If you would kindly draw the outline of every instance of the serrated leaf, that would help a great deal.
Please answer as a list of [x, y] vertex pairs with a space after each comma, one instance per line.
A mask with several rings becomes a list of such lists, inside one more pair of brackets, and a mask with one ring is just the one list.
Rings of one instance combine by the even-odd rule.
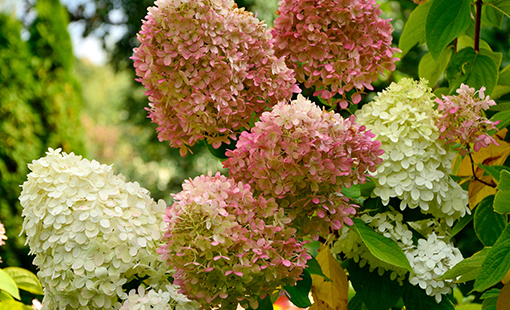
[[18, 288], [37, 295], [44, 295], [43, 289], [41, 284], [38, 279], [37, 276], [28, 270], [22, 268], [16, 267], [8, 267], [3, 269], [14, 281]]
[[405, 289], [403, 296], [405, 307], [406, 310], [428, 310], [432, 309], [437, 310], [454, 310], [454, 306], [450, 300], [444, 296], [439, 304], [436, 302], [435, 297], [427, 295], [425, 291], [418, 286], [414, 286], [409, 283], [404, 283]]
[[328, 247], [323, 247], [319, 252], [317, 259], [325, 275], [333, 281], [326, 281], [323, 277], [316, 275], [312, 275], [313, 284], [312, 287], [312, 295], [315, 302], [309, 310], [343, 310], [347, 309], [348, 297], [348, 288], [349, 286], [347, 276], [337, 260], [333, 257]]
[[443, 51], [436, 62], [430, 53], [425, 54], [421, 59], [419, 65], [419, 77], [427, 79], [429, 82], [429, 86], [433, 87], [437, 82], [440, 77], [446, 68], [454, 52], [453, 46], [443, 50]]
[[301, 280], [297, 281], [296, 285], [292, 286], [288, 285], [288, 284], [284, 287], [285, 291], [289, 294], [289, 300], [296, 306], [300, 308], [306, 308], [312, 305], [309, 298], [309, 294], [312, 286], [312, 279], [310, 274], [305, 268], [301, 276]]
[[392, 265], [406, 269], [409, 271], [414, 272], [413, 271], [407, 258], [403, 251], [396, 242], [377, 233], [362, 220], [358, 218], [353, 219], [354, 225], [349, 227], [355, 230], [361, 238], [371, 253], [377, 258]]
[[506, 284], [501, 290], [501, 291], [498, 297], [497, 304], [497, 310], [510, 310], [510, 284]]
[[12, 278], [2, 269], [0, 269], [0, 290], [2, 290], [8, 293], [15, 298], [19, 300], [21, 299], [19, 293], [18, 286], [17, 288], [16, 284]]
[[[499, 213], [504, 214], [510, 213], [510, 203], [509, 205], [510, 197], [510, 172], [506, 170], [502, 170], [500, 176], [500, 181], [497, 187], [498, 191], [496, 194], [496, 198], [494, 204], [494, 210]], [[501, 215], [506, 216], [507, 215]]]
[[482, 265], [481, 271], [475, 281], [473, 290], [481, 292], [492, 286], [502, 280], [510, 268], [510, 225], [507, 226], [488, 254]]
[[441, 53], [445, 47], [468, 28], [471, 20], [470, 13], [470, 6], [471, 0], [434, 0], [427, 15], [425, 31], [427, 44], [428, 48], [434, 59], [438, 59]]
[[428, 13], [431, 6], [431, 1], [415, 8], [411, 14], [407, 22], [405, 23], [402, 34], [399, 40], [399, 48], [402, 52], [402, 57], [407, 54], [407, 53], [413, 46], [417, 44], [425, 38], [425, 27]]
[[367, 265], [361, 269], [355, 261], [351, 260], [349, 264], [349, 275], [353, 286], [356, 292], [369, 310], [386, 310], [394, 306], [402, 296], [404, 290], [397, 281], [391, 280], [390, 275], [392, 271], [385, 272], [382, 276], [378, 274], [377, 270], [370, 272], [370, 267]]
[[486, 54], [478, 53], [471, 47], [466, 47], [453, 56], [446, 70], [447, 77], [450, 85], [450, 93], [452, 93], [459, 88], [462, 83], [466, 84], [479, 90], [482, 86], [486, 88], [486, 94], [490, 95], [496, 85], [499, 73], [498, 68], [494, 60]]
[[460, 276], [464, 276], [468, 274], [475, 275], [471, 280], [476, 278], [476, 276], [479, 272], [481, 268], [483, 262], [487, 256], [491, 248], [490, 247], [486, 247], [480, 251], [476, 253], [472, 256], [463, 260], [458, 263], [451, 269], [445, 272], [444, 274], [437, 278], [437, 280], [454, 279]]
[[506, 225], [507, 221], [506, 216], [501, 214], [495, 213], [493, 210], [494, 199], [495, 195], [491, 195], [486, 197], [480, 202], [476, 208], [475, 212], [474, 223], [474, 229], [477, 236], [484, 246], [492, 246], [496, 241], [503, 231]]

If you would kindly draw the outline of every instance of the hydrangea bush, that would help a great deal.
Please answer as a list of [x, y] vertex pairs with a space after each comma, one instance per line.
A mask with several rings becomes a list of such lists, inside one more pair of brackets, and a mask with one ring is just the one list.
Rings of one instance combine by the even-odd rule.
[[[114, 173], [111, 167], [50, 148], [46, 157], [34, 161], [20, 197], [23, 208], [24, 228], [45, 293], [44, 309], [238, 309], [272, 309], [272, 300], [285, 295], [299, 308], [313, 306], [308, 296], [313, 292], [315, 308], [346, 309], [348, 284], [342, 268], [347, 268], [356, 294], [349, 300], [349, 309], [383, 310], [393, 308], [454, 310], [451, 295], [456, 282], [474, 280], [474, 291], [483, 292], [503, 280], [510, 266], [493, 258], [509, 251], [508, 204], [510, 168], [503, 165], [509, 153], [490, 135], [510, 122], [506, 105], [496, 106], [501, 112], [489, 119], [484, 112], [497, 103], [489, 98], [493, 92], [501, 96], [510, 83], [507, 71], [498, 73], [502, 88], [485, 75], [499, 55], [480, 50], [477, 25], [473, 47], [446, 46], [462, 33], [446, 33], [433, 18], [450, 18], [440, 12], [453, 12], [458, 2], [436, 0], [428, 5], [427, 23], [412, 14], [409, 21], [423, 37], [412, 37], [404, 27], [400, 44], [405, 54], [416, 42], [426, 42], [432, 59], [454, 49], [446, 74], [447, 89], [432, 89], [426, 79], [398, 78], [367, 103], [360, 96], [385, 70], [394, 71], [397, 48], [391, 46], [391, 26], [373, 0], [280, 1], [274, 28], [269, 29], [252, 14], [239, 8], [231, 0], [157, 0], [144, 20], [133, 58], [139, 81], [145, 86], [150, 103], [149, 116], [158, 126], [159, 140], [166, 140], [184, 156], [188, 148], [201, 140], [215, 148], [236, 142], [234, 148], [223, 153], [228, 175], [208, 173], [186, 181], [170, 206], [152, 200], [146, 190]], [[454, 238], [472, 220], [484, 250], [465, 260]], [[481, 7], [468, 8], [457, 15], [469, 25], [472, 11], [478, 26], [481, 19]], [[318, 293], [332, 290], [325, 278], [334, 279], [339, 298], [329, 298]], [[300, 91], [297, 81], [312, 97], [292, 96]], [[483, 162], [474, 163], [474, 152], [482, 153]], [[483, 176], [474, 169], [477, 164], [487, 173]], [[362, 269], [367, 271], [362, 278], [353, 279]]]

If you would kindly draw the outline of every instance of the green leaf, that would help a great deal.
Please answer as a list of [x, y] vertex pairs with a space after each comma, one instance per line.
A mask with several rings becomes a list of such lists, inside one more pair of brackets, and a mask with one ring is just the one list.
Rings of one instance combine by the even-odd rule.
[[[502, 111], [497, 113], [492, 116], [490, 120], [493, 122], [500, 120], [499, 121], [499, 122], [496, 126], [497, 129], [500, 130], [507, 127], [509, 124], [510, 126], [510, 110], [506, 110], [508, 111]], [[510, 92], [510, 87], [508, 87], [509, 89]]]
[[360, 197], [361, 195], [361, 189], [360, 184], [356, 184], [358, 185], [352, 185], [350, 188], [342, 187], [341, 191], [343, 195], [352, 199], [355, 199]]
[[496, 297], [491, 297], [493, 298], [488, 298], [483, 301], [482, 306], [482, 310], [497, 310], [497, 302], [498, 298]]
[[349, 227], [356, 231], [370, 251], [375, 257], [383, 261], [392, 265], [406, 269], [409, 271], [413, 272], [412, 268], [404, 252], [396, 242], [377, 233], [362, 220], [358, 218], [353, 219], [354, 225]]
[[10, 301], [6, 301], [0, 302], [0, 309], [19, 310], [33, 310], [33, 308], [18, 301], [12, 300], [8, 300]]
[[309, 298], [309, 294], [312, 286], [312, 279], [310, 273], [305, 269], [301, 275], [302, 280], [297, 281], [296, 286], [291, 286], [287, 284], [284, 288], [289, 295], [289, 300], [296, 306], [300, 308], [306, 308], [311, 306], [312, 304]]
[[405, 290], [403, 296], [403, 298], [406, 310], [428, 310], [432, 309], [437, 310], [454, 310], [454, 307], [450, 299], [444, 296], [439, 304], [436, 302], [435, 297], [427, 295], [425, 291], [418, 286], [414, 286], [407, 282], [404, 284]]
[[471, 0], [436, 0], [433, 1], [427, 16], [425, 31], [426, 33], [426, 39], [428, 48], [434, 59], [438, 59], [441, 53], [445, 47], [468, 28], [471, 19], [470, 14], [470, 6]]
[[510, 1], [508, 0], [494, 0], [492, 1], [487, 1], [484, 5], [490, 6], [494, 8], [498, 11], [501, 12], [509, 17], [510, 17]]
[[[481, 14], [482, 20], [481, 18], [482, 23], [486, 24], [490, 26], [501, 28], [502, 23], [503, 19], [503, 13], [495, 8], [495, 7], [487, 5], [483, 5], [482, 8], [482, 16]], [[492, 0], [485, 0], [486, 4]]]
[[470, 213], [472, 214], [467, 214], [463, 217], [452, 227], [451, 236], [452, 237], [456, 235], [468, 224], [472, 221], [474, 217], [474, 213]]
[[475, 279], [479, 272], [481, 268], [483, 262], [486, 258], [491, 248], [492, 247], [484, 247], [481, 251], [476, 253], [472, 256], [463, 260], [458, 263], [451, 269], [445, 272], [444, 274], [437, 278], [437, 280], [454, 279], [460, 276], [466, 279], [463, 281], [456, 281], [457, 283], [469, 281]]
[[506, 171], [510, 171], [510, 167], [500, 165], [486, 166], [488, 165], [478, 164], [478, 166], [488, 173], [499, 183], [500, 179], [501, 172], [504, 170]]
[[394, 306], [402, 296], [403, 292], [403, 287], [396, 281], [390, 279], [391, 271], [385, 272], [382, 276], [378, 274], [377, 270], [371, 273], [368, 264], [361, 269], [358, 264], [352, 260], [350, 260], [349, 267], [349, 277], [357, 296], [358, 294], [369, 310], [386, 310]]
[[2, 290], [8, 293], [18, 300], [20, 300], [19, 290], [14, 281], [3, 269], [0, 269], [0, 290]]
[[436, 84], [438, 80], [446, 68], [454, 52], [453, 46], [443, 50], [443, 51], [436, 62], [430, 53], [425, 54], [421, 59], [419, 65], [419, 77], [427, 79], [429, 81], [429, 85], [432, 87]]
[[497, 99], [506, 94], [510, 93], [510, 86], [504, 85], [496, 85], [491, 95], [491, 99]]
[[273, 310], [273, 302], [270, 295], [265, 295], [267, 296], [263, 299], [260, 299], [260, 297], [258, 297], [257, 301], [258, 303], [258, 307], [256, 308], [252, 308], [250, 305], [247, 310]]
[[510, 65], [509, 65], [506, 67], [500, 72], [498, 80], [498, 85], [501, 85], [510, 86]]
[[[500, 174], [500, 181], [496, 189], [498, 189], [494, 203], [494, 210], [501, 214], [505, 214], [510, 213], [510, 172], [507, 170], [502, 170]], [[506, 216], [507, 215], [501, 215]]]
[[495, 297], [497, 298], [499, 295], [501, 291], [501, 289], [494, 288], [489, 290], [485, 292], [484, 292], [480, 298], [482, 300]]
[[14, 300], [14, 299], [11, 295], [6, 292], [2, 290], [0, 290], [0, 302], [6, 301], [9, 300]]
[[496, 241], [503, 231], [506, 225], [507, 221], [506, 216], [501, 214], [495, 213], [493, 209], [494, 195], [491, 195], [484, 198], [477, 206], [475, 211], [474, 222], [474, 229], [477, 236], [484, 246], [492, 246]]
[[483, 86], [487, 87], [485, 94], [490, 95], [495, 87], [498, 76], [498, 69], [494, 60], [490, 57], [476, 52], [472, 47], [466, 47], [453, 56], [446, 70], [446, 72], [450, 86], [450, 93], [452, 93], [459, 88], [462, 83], [466, 84], [478, 90]]
[[18, 288], [37, 295], [44, 295], [43, 289], [41, 284], [38, 279], [37, 276], [28, 270], [22, 268], [16, 267], [8, 267], [3, 269], [14, 281], [17, 285]]
[[[462, 35], [457, 38], [457, 50], [461, 50], [465, 48], [466, 47], [470, 47], [474, 48], [474, 39], [471, 37], [467, 35]], [[491, 47], [490, 46], [486, 41], [482, 40], [479, 41], [479, 46], [480, 48], [484, 48], [489, 50], [492, 51]]]
[[407, 22], [405, 23], [402, 34], [399, 40], [399, 47], [402, 51], [402, 57], [407, 54], [410, 49], [421, 41], [425, 38], [425, 26], [427, 18], [428, 13], [431, 6], [431, 2], [428, 2], [415, 8], [411, 14]]
[[484, 261], [480, 272], [475, 281], [473, 290], [478, 291], [483, 291], [502, 280], [510, 268], [510, 225], [507, 225], [501, 236], [497, 240]]
[[[495, 105], [490, 107], [489, 110], [489, 111], [494, 112], [505, 111], [510, 110], [510, 102], [506, 101], [507, 102], [499, 102]], [[494, 92], [493, 93], [494, 95]]]
[[441, 98], [442, 95], [448, 95], [449, 93], [449, 89], [446, 87], [440, 87], [433, 91], [434, 95], [436, 95], [436, 97]]
[[312, 275], [318, 275], [326, 279], [327, 281], [332, 282], [332, 280], [326, 276], [323, 272], [321, 267], [316, 258], [312, 256], [312, 258], [307, 261], [307, 267], [304, 269], [306, 270]]
[[371, 178], [367, 178], [365, 183], [360, 184], [360, 188], [361, 196], [364, 197], [370, 197], [372, 192], [375, 187], [375, 183], [374, 182]]

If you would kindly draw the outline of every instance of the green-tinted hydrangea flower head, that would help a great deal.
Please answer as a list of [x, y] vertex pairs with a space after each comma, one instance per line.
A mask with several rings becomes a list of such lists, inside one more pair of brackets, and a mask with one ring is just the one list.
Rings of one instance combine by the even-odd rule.
[[450, 178], [451, 165], [455, 155], [440, 137], [440, 131], [436, 125], [439, 115], [434, 109], [434, 96], [424, 81], [418, 82], [405, 78], [397, 83], [393, 83], [370, 103], [363, 106], [356, 114], [359, 124], [364, 125], [376, 135], [375, 139], [380, 141], [385, 152], [382, 156], [384, 161], [373, 175], [376, 186], [373, 193], [381, 198], [386, 206], [391, 198], [398, 197], [401, 201], [400, 209], [421, 207], [422, 212], [444, 219], [450, 226], [457, 219], [469, 213], [467, 192]]
[[114, 175], [111, 166], [101, 165], [96, 161], [89, 161], [73, 154], [60, 153], [60, 149], [56, 150], [49, 149], [46, 156], [28, 165], [31, 171], [20, 196], [24, 219], [23, 228], [26, 232], [31, 254], [35, 254], [34, 264], [40, 269], [38, 276], [45, 290], [44, 309], [103, 309], [118, 306], [119, 298], [123, 296], [122, 285], [128, 282], [135, 275], [142, 276], [149, 273], [151, 269], [162, 270], [164, 265], [156, 251], [164, 229], [163, 214], [166, 206], [163, 201], [156, 203], [138, 183], [126, 183], [122, 175]]
[[250, 186], [218, 174], [214, 176], [200, 176], [183, 184], [183, 191], [175, 195], [175, 203], [167, 209], [165, 219], [169, 224], [164, 238], [166, 243], [159, 252], [176, 271], [173, 282], [181, 287], [180, 291], [188, 297], [201, 303], [203, 310], [218, 306], [222, 309], [236, 309], [239, 302], [244, 307], [258, 308], [257, 298], [270, 294], [279, 287], [287, 284], [294, 285], [299, 278], [310, 257], [302, 241], [295, 240], [295, 229], [285, 226], [291, 221], [283, 216], [283, 212], [273, 200], [253, 197]]

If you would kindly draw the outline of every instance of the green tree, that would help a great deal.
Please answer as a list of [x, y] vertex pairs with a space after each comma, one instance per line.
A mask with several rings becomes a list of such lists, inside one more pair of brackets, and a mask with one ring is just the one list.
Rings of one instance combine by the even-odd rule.
[[0, 221], [5, 224], [9, 240], [6, 245], [0, 248], [0, 255], [7, 266], [21, 266], [33, 270], [32, 259], [28, 254], [28, 248], [24, 247], [24, 236], [19, 237], [22, 222], [21, 213], [22, 209], [18, 201], [20, 186], [25, 180], [28, 172], [27, 163], [43, 155], [48, 147], [56, 148], [62, 147], [64, 151], [83, 154], [85, 150], [82, 127], [80, 121], [81, 96], [79, 84], [73, 76], [73, 57], [70, 37], [66, 29], [68, 22], [67, 12], [58, 0], [39, 0], [36, 5], [37, 17], [29, 27], [30, 37], [27, 41], [21, 39], [22, 24], [12, 15], [5, 12], [0, 15]]

